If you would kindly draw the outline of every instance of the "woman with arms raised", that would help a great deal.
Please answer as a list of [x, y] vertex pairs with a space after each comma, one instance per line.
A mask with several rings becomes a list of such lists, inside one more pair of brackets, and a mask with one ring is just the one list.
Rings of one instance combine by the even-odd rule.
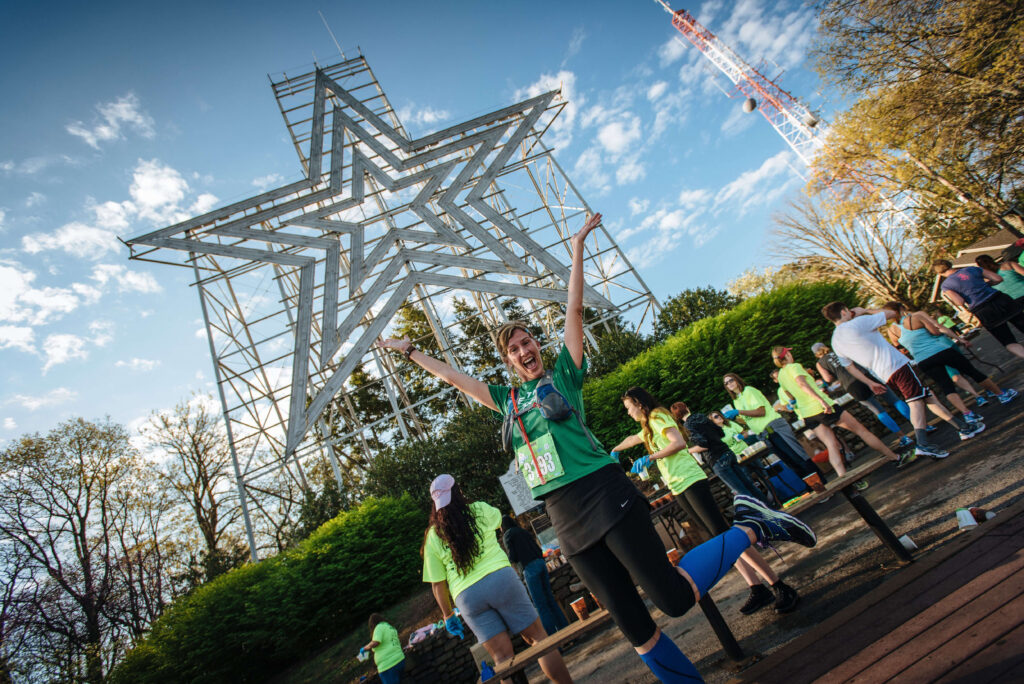
[[506, 433], [516, 454], [516, 461], [535, 497], [543, 500], [565, 555], [583, 581], [606, 608], [650, 670], [664, 682], [701, 681], [698, 671], [654, 622], [636, 588], [638, 582], [657, 606], [668, 615], [680, 616], [708, 591], [751, 544], [787, 539], [812, 547], [816, 541], [811, 529], [793, 517], [771, 511], [758, 502], [737, 497], [735, 526], [686, 554], [677, 568], [670, 564], [649, 517], [649, 506], [618, 465], [587, 430], [581, 392], [586, 366], [583, 344], [584, 243], [590, 232], [600, 224], [601, 214], [594, 214], [571, 239], [572, 253], [563, 345], [551, 373], [546, 373], [540, 347], [524, 323], [509, 323], [497, 331], [498, 351], [522, 382], [518, 388], [486, 384], [416, 350], [408, 340], [383, 340], [381, 346], [403, 353], [408, 359], [506, 418]]

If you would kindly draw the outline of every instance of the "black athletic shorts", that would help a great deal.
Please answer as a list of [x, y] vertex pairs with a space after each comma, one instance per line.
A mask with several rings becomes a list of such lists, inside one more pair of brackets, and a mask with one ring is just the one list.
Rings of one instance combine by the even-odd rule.
[[844, 410], [841, 406], [834, 405], [832, 413], [822, 413], [809, 417], [803, 419], [808, 427], [813, 429], [820, 425], [824, 425], [830, 427], [834, 426], [840, 418]]

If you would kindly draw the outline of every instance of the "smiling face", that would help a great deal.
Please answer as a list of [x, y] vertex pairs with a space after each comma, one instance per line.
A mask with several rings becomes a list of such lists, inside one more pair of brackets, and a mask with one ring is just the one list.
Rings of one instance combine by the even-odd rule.
[[539, 343], [526, 330], [516, 329], [509, 337], [506, 350], [505, 360], [523, 381], [528, 381], [540, 378], [544, 373], [544, 367]]
[[643, 417], [643, 413], [638, 403], [628, 397], [623, 397], [623, 403], [630, 417], [636, 421], [641, 422]]

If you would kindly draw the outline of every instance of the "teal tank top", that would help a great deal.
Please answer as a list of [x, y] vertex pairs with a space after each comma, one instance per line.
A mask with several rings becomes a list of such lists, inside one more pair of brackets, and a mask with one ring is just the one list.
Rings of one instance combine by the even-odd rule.
[[1004, 269], [997, 272], [1002, 277], [1004, 281], [992, 286], [997, 290], [1003, 292], [1014, 299], [1024, 296], [1024, 276], [1022, 276], [1012, 269]]
[[905, 317], [900, 323], [901, 334], [899, 340], [900, 344], [909, 351], [914, 360], [919, 362], [944, 350], [954, 346], [954, 342], [944, 335], [933, 335], [924, 327], [914, 330], [908, 330], [904, 325]]

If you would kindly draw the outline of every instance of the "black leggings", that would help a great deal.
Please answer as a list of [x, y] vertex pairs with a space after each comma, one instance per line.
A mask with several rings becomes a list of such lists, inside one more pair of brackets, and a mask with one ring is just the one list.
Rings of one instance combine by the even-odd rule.
[[618, 627], [634, 646], [640, 646], [652, 638], [657, 628], [635, 586], [639, 584], [653, 603], [665, 614], [674, 617], [681, 616], [695, 604], [692, 586], [668, 560], [664, 547], [651, 522], [649, 508], [640, 501], [635, 501], [627, 513], [599, 542], [567, 559], [587, 587], [609, 611]]
[[969, 360], [965, 357], [955, 348], [947, 348], [940, 352], [926, 358], [917, 363], [919, 370], [929, 376], [936, 384], [942, 393], [948, 395], [956, 392], [956, 388], [945, 368], [948, 366], [971, 378], [977, 382], [985, 381], [988, 377], [971, 364]]
[[707, 479], [697, 481], [678, 495], [683, 497], [690, 508], [704, 528], [712, 537], [727, 532], [730, 526], [716, 503], [709, 483]]

